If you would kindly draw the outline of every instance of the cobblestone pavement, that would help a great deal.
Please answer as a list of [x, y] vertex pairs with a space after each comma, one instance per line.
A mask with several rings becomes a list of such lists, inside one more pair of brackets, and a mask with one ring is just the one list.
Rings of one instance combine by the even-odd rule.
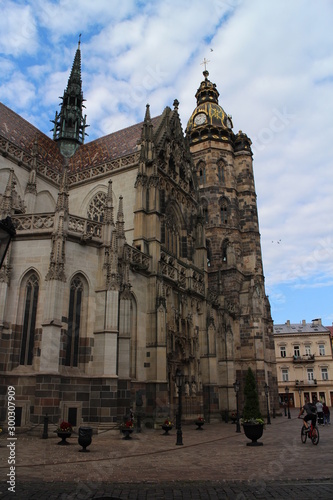
[[118, 432], [110, 431], [94, 435], [88, 453], [79, 453], [80, 447], [74, 434], [68, 439], [70, 446], [58, 446], [59, 438], [49, 432], [49, 439], [41, 439], [42, 428], [39, 436], [32, 436], [28, 433], [18, 434], [15, 446], [15, 493], [8, 491], [7, 476], [10, 467], [8, 463], [9, 452], [7, 435], [2, 435], [0, 441], [0, 500], [17, 499], [73, 500], [108, 499], [229, 499], [235, 500], [252, 499], [294, 499], [315, 497], [324, 500], [333, 499], [333, 484], [332, 461], [333, 437], [332, 426], [320, 426], [320, 443], [315, 447], [310, 441], [302, 445], [300, 437], [301, 421], [296, 418], [297, 413], [295, 409], [290, 420], [283, 416], [271, 420], [271, 425], [267, 425], [262, 438], [263, 446], [247, 446], [248, 441], [243, 432], [237, 434], [235, 424], [221, 422], [212, 424], [206, 423], [203, 431], [197, 431], [194, 425], [183, 426], [183, 446], [176, 446], [176, 431], [171, 431], [170, 436], [164, 436], [162, 430], [145, 430], [141, 433], [133, 433], [131, 440], [124, 440]]

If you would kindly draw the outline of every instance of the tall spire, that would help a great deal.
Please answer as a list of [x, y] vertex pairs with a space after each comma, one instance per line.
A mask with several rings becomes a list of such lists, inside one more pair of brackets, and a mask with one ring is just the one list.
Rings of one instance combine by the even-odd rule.
[[59, 142], [60, 152], [66, 157], [72, 156], [80, 145], [84, 143], [86, 123], [86, 115], [83, 116], [82, 109], [84, 107], [83, 102], [82, 82], [81, 77], [81, 58], [80, 43], [81, 45], [80, 34], [78, 45], [67, 86], [64, 92], [62, 99], [61, 112], [55, 114], [53, 133], [53, 139]]

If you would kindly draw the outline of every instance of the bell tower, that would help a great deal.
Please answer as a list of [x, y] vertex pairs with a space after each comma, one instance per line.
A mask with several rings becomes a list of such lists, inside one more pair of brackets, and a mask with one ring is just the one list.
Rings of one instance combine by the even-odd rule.
[[200, 200], [205, 226], [208, 271], [209, 299], [217, 331], [216, 343], [217, 382], [221, 409], [232, 406], [234, 397], [232, 384], [237, 380], [243, 385], [248, 365], [252, 368], [256, 376], [263, 412], [266, 404], [263, 387], [266, 382], [273, 390], [277, 385], [272, 321], [269, 301], [265, 291], [253, 166], [253, 158], [250, 139], [241, 130], [235, 135], [231, 116], [227, 114], [219, 103], [219, 93], [215, 84], [210, 81], [207, 69], [203, 73], [204, 78], [196, 93], [197, 104], [187, 124], [186, 132], [199, 184]]

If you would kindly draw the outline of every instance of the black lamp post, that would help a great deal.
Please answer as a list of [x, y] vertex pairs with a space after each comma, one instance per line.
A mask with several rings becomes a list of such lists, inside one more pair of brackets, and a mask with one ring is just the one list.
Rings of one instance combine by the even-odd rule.
[[236, 394], [236, 402], [237, 406], [236, 415], [236, 432], [240, 433], [241, 432], [239, 418], [239, 400], [238, 396], [240, 387], [239, 381], [235, 380], [237, 381], [233, 384], [234, 390]]
[[182, 438], [181, 418], [182, 410], [182, 389], [184, 382], [184, 375], [178, 367], [176, 373], [175, 377], [176, 385], [178, 389], [178, 411], [176, 423], [177, 427], [177, 440], [176, 445], [183, 445]]
[[269, 409], [269, 404], [268, 400], [269, 394], [269, 387], [265, 381], [264, 389], [266, 398], [267, 410], [267, 424], [271, 424]]
[[287, 387], [289, 386], [285, 387], [285, 392], [287, 396], [287, 401], [288, 415], [288, 419], [292, 418], [291, 417], [290, 413], [289, 400], [289, 387]]
[[15, 229], [9, 216], [2, 220], [0, 220], [0, 269], [2, 266], [2, 264], [6, 255], [10, 242], [12, 238], [16, 233]]

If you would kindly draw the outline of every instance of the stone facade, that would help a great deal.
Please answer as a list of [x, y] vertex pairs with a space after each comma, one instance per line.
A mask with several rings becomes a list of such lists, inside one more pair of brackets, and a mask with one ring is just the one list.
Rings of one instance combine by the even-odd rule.
[[[309, 401], [320, 400], [326, 402], [327, 406], [333, 406], [333, 386], [332, 382], [333, 362], [331, 335], [329, 328], [323, 326], [320, 319], [316, 319], [309, 323], [304, 320], [298, 324], [293, 324], [288, 321], [284, 324], [274, 325], [274, 336], [277, 365], [279, 400], [281, 407], [288, 398], [290, 407], [298, 407]], [[284, 388], [289, 387], [288, 397]]]
[[[201, 414], [208, 419], [219, 419], [236, 408], [234, 381], [239, 380], [242, 388], [248, 365], [255, 371], [263, 413], [266, 407], [264, 384], [269, 383], [271, 407], [278, 406], [273, 330], [269, 303], [265, 293], [250, 141], [244, 133], [233, 134], [230, 120], [218, 104], [216, 87], [208, 80], [208, 72], [197, 93], [197, 106], [183, 135], [176, 100], [173, 109], [167, 107], [160, 116], [151, 119], [149, 105], [142, 123], [83, 145], [85, 120], [82, 116], [82, 91], [78, 83], [81, 61], [78, 47], [60, 115], [56, 114], [53, 141], [5, 106], [0, 105], [0, 218], [10, 215], [17, 231], [0, 272], [0, 367], [4, 385], [16, 386], [21, 427], [42, 422], [46, 413], [55, 424], [61, 418], [74, 424], [111, 425], [119, 422], [131, 407], [153, 425], [169, 415], [174, 419], [179, 397], [174, 375], [179, 367], [184, 372], [183, 417], [189, 420]], [[196, 123], [197, 113], [206, 113], [206, 122]], [[6, 421], [4, 397], [0, 421]]]

